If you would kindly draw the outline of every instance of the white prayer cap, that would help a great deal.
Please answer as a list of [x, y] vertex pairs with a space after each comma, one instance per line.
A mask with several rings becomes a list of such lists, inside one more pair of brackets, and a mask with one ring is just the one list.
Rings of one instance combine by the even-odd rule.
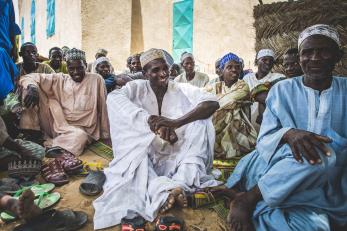
[[336, 42], [336, 44], [340, 47], [341, 45], [339, 37], [339, 35], [336, 29], [328, 25], [324, 24], [316, 24], [305, 29], [305, 30], [300, 33], [298, 40], [298, 48], [299, 48], [303, 41], [307, 38], [314, 35], [320, 35], [325, 36], [331, 39]]
[[192, 54], [188, 52], [183, 52], [185, 53], [182, 53], [181, 57], [180, 61], [181, 59], [181, 63], [187, 58], [189, 57], [193, 59], [194, 61], [194, 57], [193, 54]]
[[273, 50], [269, 49], [261, 49], [257, 54], [257, 55], [256, 59], [258, 60], [263, 57], [269, 56], [275, 58], [275, 55]]
[[143, 67], [150, 62], [156, 59], [162, 58], [162, 59], [166, 60], [165, 57], [164, 52], [160, 49], [152, 48], [142, 53], [140, 57], [141, 66]]
[[106, 62], [110, 63], [109, 59], [105, 57], [101, 57], [97, 59], [96, 60], [94, 63], [95, 68], [98, 64], [99, 64], [106, 61]]

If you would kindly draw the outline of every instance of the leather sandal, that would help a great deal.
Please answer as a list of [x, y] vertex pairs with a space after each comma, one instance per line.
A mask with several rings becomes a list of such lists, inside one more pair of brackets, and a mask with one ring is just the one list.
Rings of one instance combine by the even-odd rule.
[[64, 170], [68, 175], [72, 175], [77, 174], [83, 171], [83, 162], [79, 159], [73, 154], [65, 150], [64, 149], [62, 155], [58, 156], [56, 159], [60, 164]]
[[56, 159], [42, 166], [42, 168], [41, 173], [46, 182], [52, 183], [56, 185], [56, 186], [60, 186], [65, 184], [69, 182], [68, 177], [61, 165], [59, 161]]

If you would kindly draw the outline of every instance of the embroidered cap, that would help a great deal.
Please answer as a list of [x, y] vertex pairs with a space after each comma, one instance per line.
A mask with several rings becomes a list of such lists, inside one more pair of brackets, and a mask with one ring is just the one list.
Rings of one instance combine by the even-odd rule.
[[331, 39], [340, 47], [341, 45], [340, 38], [339, 40], [339, 35], [336, 29], [329, 25], [323, 24], [317, 24], [307, 28], [300, 33], [298, 40], [298, 48], [299, 48], [303, 41], [307, 38], [314, 35], [322, 35], [327, 37]]
[[81, 50], [74, 48], [70, 49], [70, 50], [66, 52], [66, 61], [75, 60], [84, 60], [84, 61], [86, 60], [85, 56], [85, 52]]
[[143, 67], [150, 62], [156, 59], [162, 58], [163, 59], [166, 61], [164, 53], [161, 49], [152, 48], [142, 53], [140, 57], [141, 66]]

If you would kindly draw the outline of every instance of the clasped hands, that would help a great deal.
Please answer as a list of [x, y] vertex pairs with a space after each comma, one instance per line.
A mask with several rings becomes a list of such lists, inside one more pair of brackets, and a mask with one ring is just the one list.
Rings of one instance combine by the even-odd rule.
[[150, 128], [154, 133], [159, 135], [163, 140], [167, 141], [171, 144], [173, 144], [177, 142], [178, 138], [175, 132], [175, 129], [179, 127], [179, 124], [177, 120], [170, 119], [162, 116], [152, 115], [151, 115], [148, 120], [148, 125], [149, 123]]

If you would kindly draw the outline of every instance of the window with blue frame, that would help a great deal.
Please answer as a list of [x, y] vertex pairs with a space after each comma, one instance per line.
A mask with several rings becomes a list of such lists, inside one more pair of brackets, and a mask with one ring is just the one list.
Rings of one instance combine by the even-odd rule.
[[30, 24], [31, 30], [31, 42], [35, 44], [36, 42], [36, 27], [35, 12], [36, 8], [35, 10], [35, 0], [32, 0], [31, 5], [31, 26]]
[[194, 0], [181, 0], [173, 2], [173, 56], [176, 62], [178, 62], [182, 53], [186, 51], [187, 52], [192, 52], [193, 48], [193, 16]]
[[21, 20], [21, 44], [24, 44], [25, 39], [24, 36], [24, 17], [22, 17]]
[[54, 35], [55, 33], [55, 0], [47, 0], [47, 7], [46, 11], [47, 17], [46, 31], [47, 37], [50, 37]]

